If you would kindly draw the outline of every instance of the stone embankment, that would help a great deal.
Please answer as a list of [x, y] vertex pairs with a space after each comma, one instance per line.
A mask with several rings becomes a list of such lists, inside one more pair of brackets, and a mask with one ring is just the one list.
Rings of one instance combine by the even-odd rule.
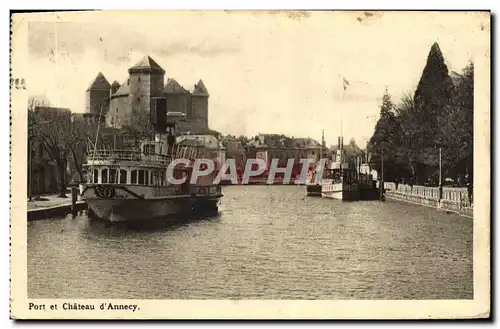
[[396, 200], [422, 205], [435, 208], [441, 210], [457, 213], [464, 216], [472, 218], [473, 216], [473, 207], [470, 201], [467, 188], [443, 187], [441, 195], [438, 187], [417, 186], [419, 185], [410, 186], [405, 184], [398, 184], [387, 182], [384, 185], [386, 192], [385, 194], [387, 199]]

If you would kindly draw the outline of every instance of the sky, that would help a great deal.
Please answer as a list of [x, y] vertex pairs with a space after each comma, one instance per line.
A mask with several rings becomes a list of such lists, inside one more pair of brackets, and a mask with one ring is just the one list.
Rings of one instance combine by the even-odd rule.
[[[209, 127], [225, 134], [253, 136], [259, 133], [274, 133], [297, 137], [309, 137], [320, 140], [323, 128], [327, 145], [334, 144], [342, 131], [345, 140], [355, 139], [359, 146], [365, 146], [373, 132], [380, 110], [381, 99], [386, 87], [396, 104], [404, 93], [414, 93], [432, 43], [438, 42], [449, 70], [458, 72], [478, 54], [477, 38], [485, 29], [485, 17], [475, 13], [391, 12], [313, 12], [155, 11], [131, 11], [127, 12], [104, 12], [39, 14], [31, 17], [28, 29], [29, 73], [26, 78], [30, 95], [48, 99], [52, 106], [66, 107], [75, 112], [85, 112], [85, 91], [101, 71], [111, 84], [115, 79], [121, 83], [128, 77], [127, 69], [148, 54], [166, 70], [165, 80], [173, 77], [188, 90], [201, 78], [209, 92]], [[343, 77], [350, 83], [344, 92]]]

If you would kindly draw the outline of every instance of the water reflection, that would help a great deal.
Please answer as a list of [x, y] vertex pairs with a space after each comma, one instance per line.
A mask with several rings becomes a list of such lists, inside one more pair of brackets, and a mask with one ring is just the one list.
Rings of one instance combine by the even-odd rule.
[[86, 228], [89, 234], [101, 235], [105, 232], [108, 234], [121, 235], [134, 234], [138, 232], [148, 233], [175, 230], [185, 227], [198, 222], [209, 221], [215, 221], [220, 220], [221, 213], [217, 211], [214, 211], [210, 213], [196, 213], [173, 216], [166, 218], [161, 218], [144, 221], [114, 222], [110, 222], [95, 218], [88, 218]]

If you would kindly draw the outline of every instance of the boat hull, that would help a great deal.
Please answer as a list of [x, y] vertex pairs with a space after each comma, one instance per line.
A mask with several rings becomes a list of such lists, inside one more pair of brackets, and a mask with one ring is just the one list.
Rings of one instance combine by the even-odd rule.
[[98, 218], [113, 222], [134, 221], [151, 219], [170, 216], [182, 213], [185, 207], [186, 201], [181, 199], [171, 200], [160, 199], [156, 200], [139, 199], [133, 200], [116, 200], [110, 199], [106, 200], [98, 199], [90, 199], [86, 200], [89, 207]]
[[360, 196], [359, 191], [359, 187], [357, 184], [337, 183], [328, 184], [322, 185], [321, 193], [322, 197], [328, 198], [345, 201], [358, 201]]
[[136, 221], [163, 218], [195, 211], [211, 211], [216, 210], [221, 196], [220, 187], [210, 186], [203, 188], [198, 186], [190, 190], [191, 193], [187, 194], [179, 189], [163, 189], [160, 191], [153, 191], [154, 194], [161, 194], [174, 193], [166, 196], [148, 198], [138, 193], [148, 191], [134, 186], [99, 186], [85, 186], [82, 190], [82, 195], [93, 215], [101, 219], [113, 222]]
[[307, 196], [316, 196], [321, 197], [322, 195], [322, 186], [318, 184], [314, 184], [316, 185], [308, 185], [306, 186], [306, 190]]

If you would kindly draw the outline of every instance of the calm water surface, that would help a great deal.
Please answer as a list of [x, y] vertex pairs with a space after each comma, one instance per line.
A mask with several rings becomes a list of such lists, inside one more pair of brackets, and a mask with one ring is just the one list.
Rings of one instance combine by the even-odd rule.
[[45, 220], [28, 223], [28, 293], [30, 298], [104, 298], [137, 299], [406, 299], [473, 299], [472, 242], [472, 220], [419, 206], [392, 202], [358, 202], [348, 203], [318, 198], [306, 198], [303, 186], [230, 186], [223, 189], [224, 196], [219, 214], [212, 217], [194, 219], [181, 224], [153, 225], [146, 227], [128, 227], [124, 225], [110, 225], [84, 217]]

